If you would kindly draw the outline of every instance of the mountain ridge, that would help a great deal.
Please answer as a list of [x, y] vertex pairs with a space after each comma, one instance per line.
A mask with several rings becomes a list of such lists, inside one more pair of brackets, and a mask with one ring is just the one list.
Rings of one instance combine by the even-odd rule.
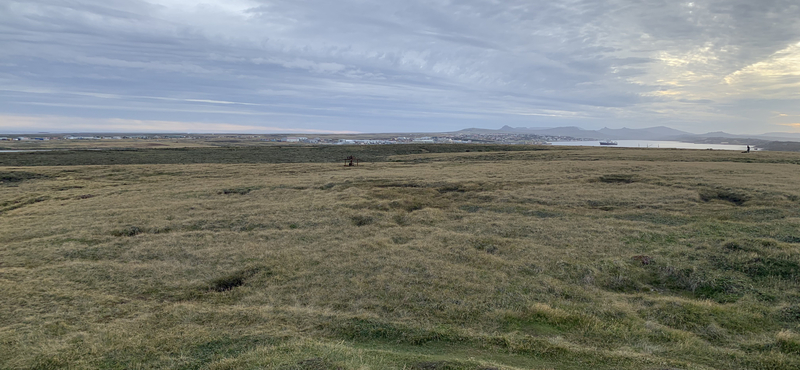
[[597, 130], [588, 130], [575, 126], [553, 127], [513, 127], [506, 125], [498, 129], [469, 128], [455, 132], [459, 133], [490, 134], [529, 134], [543, 136], [558, 136], [571, 137], [576, 139], [609, 140], [661, 140], [668, 141], [672, 140], [683, 141], [717, 139], [752, 139], [774, 141], [800, 141], [800, 133], [778, 132], [772, 132], [761, 134], [732, 134], [720, 131], [696, 134], [675, 129], [665, 126], [657, 126], [639, 129], [623, 127], [618, 129], [604, 128]]

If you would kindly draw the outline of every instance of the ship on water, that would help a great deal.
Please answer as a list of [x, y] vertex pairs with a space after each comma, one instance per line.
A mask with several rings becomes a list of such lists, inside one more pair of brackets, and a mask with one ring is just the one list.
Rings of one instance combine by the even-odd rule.
[[609, 140], [605, 140], [607, 141], [600, 141], [599, 144], [602, 145], [617, 145], [619, 144], [615, 141]]

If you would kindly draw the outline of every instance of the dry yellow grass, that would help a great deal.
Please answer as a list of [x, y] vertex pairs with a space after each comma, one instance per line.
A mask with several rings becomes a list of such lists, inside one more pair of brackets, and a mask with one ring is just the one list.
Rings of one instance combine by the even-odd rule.
[[335, 164], [147, 165], [0, 168], [20, 180], [0, 185], [0, 368], [193, 368], [358, 369], [697, 368], [798, 368], [800, 317], [799, 263], [800, 221], [797, 162], [800, 156], [783, 153], [756, 153], [759, 163], [742, 163], [738, 153], [658, 150], [564, 150], [503, 153], [459, 153], [401, 156], [349, 169]]

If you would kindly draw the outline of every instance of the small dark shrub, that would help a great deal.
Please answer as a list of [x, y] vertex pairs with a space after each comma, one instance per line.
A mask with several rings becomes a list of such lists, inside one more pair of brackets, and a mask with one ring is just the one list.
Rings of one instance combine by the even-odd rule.
[[437, 189], [439, 193], [458, 192], [465, 192], [466, 190], [460, 185], [446, 185], [448, 186], [444, 186]]
[[496, 254], [499, 250], [499, 248], [490, 240], [478, 240], [473, 245], [475, 249], [491, 254]]
[[236, 194], [243, 195], [247, 194], [253, 190], [255, 190], [259, 188], [260, 187], [243, 187], [239, 188], [232, 188], [224, 189], [218, 192], [218, 194]]
[[219, 192], [221, 194], [238, 194], [243, 195], [248, 193], [252, 190], [251, 189], [243, 188], [232, 188], [228, 189], [224, 189]]
[[599, 177], [598, 181], [605, 183], [630, 183], [634, 182], [634, 175], [626, 174], [610, 174], [608, 175], [604, 175]]
[[724, 244], [723, 243], [723, 248], [728, 251], [746, 251], [749, 249], [737, 241], [731, 241]]
[[111, 233], [113, 236], [122, 237], [129, 237], [137, 235], [143, 232], [139, 227], [133, 226], [129, 226], [122, 229], [112, 231]]
[[211, 283], [212, 289], [219, 292], [227, 291], [244, 284], [245, 277], [242, 275], [237, 273], [231, 275], [225, 276], [215, 279]]
[[412, 238], [403, 236], [393, 236], [391, 239], [393, 243], [398, 244], [406, 244], [413, 240]]
[[250, 267], [231, 273], [231, 274], [213, 279], [210, 283], [210, 290], [221, 292], [228, 291], [245, 284], [246, 280], [250, 278], [263, 270], [263, 267]]
[[363, 226], [371, 224], [375, 221], [374, 220], [371, 216], [357, 215], [351, 217], [351, 222], [356, 226]]
[[638, 255], [631, 257], [632, 260], [640, 262], [643, 265], [648, 265], [653, 264], [655, 263], [655, 259], [649, 256], [645, 255]]

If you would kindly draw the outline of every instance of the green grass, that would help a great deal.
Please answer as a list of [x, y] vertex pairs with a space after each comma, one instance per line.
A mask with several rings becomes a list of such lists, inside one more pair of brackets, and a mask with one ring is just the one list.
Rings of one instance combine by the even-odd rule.
[[[748, 153], [753, 163], [742, 162], [740, 152], [506, 147], [415, 146], [347, 147], [372, 160], [348, 169], [335, 160], [343, 148], [208, 148], [152, 151], [52, 153], [5, 157], [0, 195], [0, 368], [283, 369], [792, 369], [800, 367], [800, 212], [796, 153]], [[308, 157], [291, 159], [303, 149]]]

